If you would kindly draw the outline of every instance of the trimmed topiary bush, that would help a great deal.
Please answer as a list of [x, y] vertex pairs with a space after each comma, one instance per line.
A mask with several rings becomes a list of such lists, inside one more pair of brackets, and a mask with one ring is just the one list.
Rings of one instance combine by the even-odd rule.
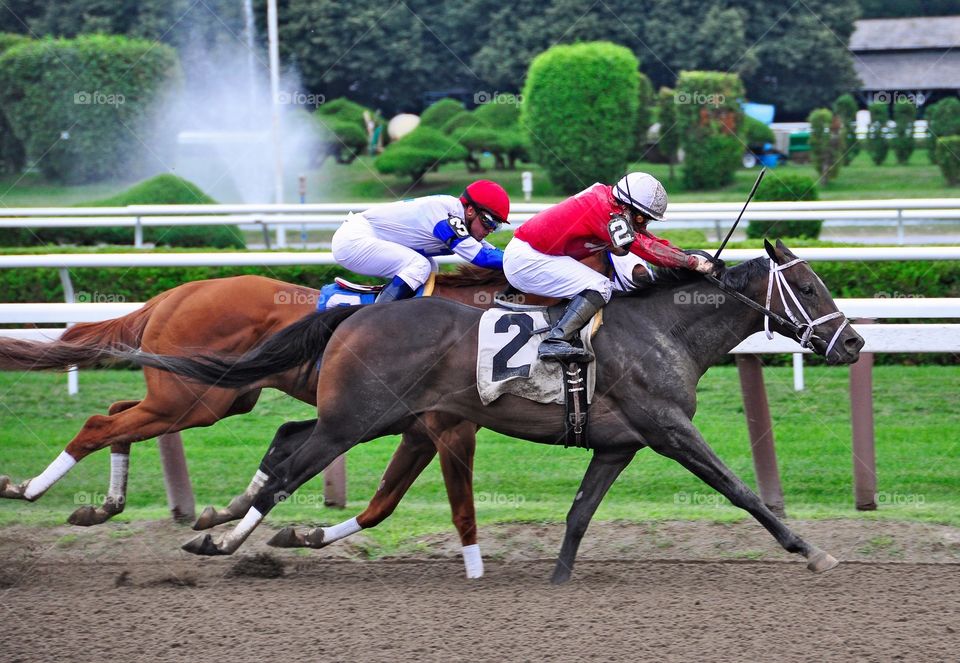
[[955, 97], [948, 97], [930, 106], [926, 113], [930, 137], [928, 141], [928, 152], [931, 163], [937, 163], [937, 153], [936, 144], [940, 138], [955, 135], [960, 135], [960, 101]]
[[446, 98], [438, 101], [427, 108], [421, 115], [421, 126], [439, 129], [443, 127], [448, 120], [460, 113], [466, 111], [463, 103], [450, 98]]
[[833, 106], [833, 111], [835, 116], [839, 116], [845, 127], [845, 136], [846, 148], [843, 160], [844, 165], [849, 165], [858, 153], [860, 152], [861, 146], [856, 133], [856, 115], [858, 108], [858, 104], [852, 95], [848, 94], [844, 94], [837, 98]]
[[441, 164], [465, 159], [468, 153], [466, 149], [436, 129], [421, 125], [398, 141], [392, 143], [375, 159], [374, 164], [380, 173], [410, 177], [415, 185], [421, 183], [423, 177], [428, 171]]
[[960, 185], [960, 136], [944, 136], [937, 139], [937, 162], [949, 186], [955, 186]]
[[[215, 204], [216, 202], [191, 182], [170, 174], [163, 174], [141, 182], [112, 197], [79, 204], [78, 207], [124, 207], [132, 205], [174, 204]], [[102, 244], [132, 245], [134, 230], [130, 228], [53, 228], [0, 230], [0, 246], [30, 246], [54, 244], [68, 244], [86, 246]], [[184, 226], [180, 227], [144, 227], [144, 240], [160, 246], [183, 247], [246, 248], [239, 229], [231, 226]]]
[[554, 184], [564, 193], [575, 193], [595, 182], [613, 182], [622, 175], [635, 148], [634, 131], [637, 122], [638, 86], [638, 61], [629, 49], [608, 42], [588, 42], [553, 47], [537, 56], [530, 65], [522, 97], [521, 123], [528, 135], [533, 158], [545, 168]]
[[749, 116], [744, 115], [741, 128], [741, 137], [744, 143], [751, 147], [760, 147], [767, 143], [773, 143], [775, 139], [772, 129], [764, 123]]
[[[762, 181], [755, 195], [755, 201], [813, 201], [819, 199], [816, 183], [812, 178], [803, 175], [786, 173], [779, 170], [770, 172]], [[819, 236], [823, 221], [794, 220], [760, 221], [749, 221], [746, 232], [748, 238], [755, 239], [767, 237], [771, 239], [793, 237], [815, 239]]]
[[353, 122], [342, 119], [338, 116], [315, 116], [314, 116], [320, 126], [323, 139], [317, 149], [316, 164], [321, 165], [330, 155], [340, 164], [350, 164], [367, 146], [367, 134], [365, 129]]
[[886, 160], [889, 149], [889, 143], [886, 137], [886, 129], [889, 118], [889, 110], [887, 104], [883, 102], [877, 102], [869, 105], [870, 116], [871, 120], [866, 141], [866, 149], [875, 165], [880, 165]]
[[833, 115], [830, 109], [823, 108], [812, 111], [808, 118], [811, 125], [810, 137], [811, 161], [819, 176], [819, 181], [825, 184], [839, 175], [845, 150], [845, 130], [841, 118]]
[[513, 103], [487, 103], [479, 106], [472, 111], [474, 117], [489, 126], [498, 129], [513, 129], [519, 126], [521, 110], [519, 104]]
[[[0, 175], [9, 175], [19, 173], [25, 165], [25, 155], [22, 143], [14, 134], [4, 114], [0, 108]], [[0, 54], [22, 44], [28, 43], [30, 39], [25, 35], [6, 33], [0, 33]]]
[[341, 97], [322, 104], [315, 110], [316, 114], [325, 117], [336, 117], [338, 120], [352, 123], [361, 128], [365, 128], [364, 112], [372, 112], [365, 107], [344, 97]]
[[894, 135], [891, 140], [892, 146], [897, 162], [902, 165], [907, 163], [915, 148], [914, 131], [914, 122], [916, 118], [916, 106], [908, 101], [899, 101], [894, 104], [893, 111], [893, 117], [895, 124]]
[[706, 71], [684, 71], [679, 75], [675, 96], [675, 101], [684, 152], [683, 174], [685, 186], [689, 189], [707, 189], [720, 187], [731, 183], [735, 173], [742, 163], [743, 145], [737, 136], [742, 116], [740, 101], [744, 95], [743, 85], [736, 74]]
[[17, 46], [0, 56], [0, 104], [15, 135], [23, 144], [27, 157], [52, 181], [71, 183], [130, 177], [139, 165], [148, 161], [149, 154], [146, 148], [162, 107], [162, 97], [167, 88], [180, 83], [181, 75], [176, 52], [168, 46], [151, 41], [104, 35], [86, 35], [77, 38], [33, 41]]

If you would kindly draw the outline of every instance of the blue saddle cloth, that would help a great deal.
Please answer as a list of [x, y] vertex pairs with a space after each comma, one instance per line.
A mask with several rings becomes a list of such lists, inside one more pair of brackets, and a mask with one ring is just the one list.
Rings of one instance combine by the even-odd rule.
[[[375, 301], [377, 294], [375, 293], [360, 292], [344, 287], [337, 283], [331, 283], [322, 287], [317, 302], [317, 311], [324, 311], [330, 308], [341, 306], [349, 306], [371, 304]], [[416, 292], [414, 297], [422, 297], [424, 288], [422, 285]]]

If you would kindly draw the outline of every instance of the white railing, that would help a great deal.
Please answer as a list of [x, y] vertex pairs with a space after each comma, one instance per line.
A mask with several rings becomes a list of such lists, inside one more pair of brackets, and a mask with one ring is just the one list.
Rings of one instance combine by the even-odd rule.
[[[101, 227], [127, 227], [132, 229], [133, 246], [144, 247], [143, 232], [144, 227], [198, 225], [230, 225], [262, 229], [268, 249], [270, 245], [268, 230], [275, 227], [278, 231], [277, 247], [285, 247], [285, 229], [293, 227], [328, 230], [337, 228], [349, 212], [359, 212], [383, 204], [357, 203], [286, 204], [280, 205], [146, 205], [123, 207], [15, 208], [0, 209], [0, 228]], [[960, 219], [960, 198], [942, 198], [938, 199], [900, 199], [790, 202], [754, 202], [745, 213], [744, 220], [823, 220], [829, 222], [856, 222], [860, 224], [896, 224], [898, 243], [904, 243], [905, 226], [919, 222], [948, 222]], [[741, 202], [727, 203], [672, 203], [662, 227], [713, 224], [719, 237], [725, 225], [741, 210]], [[517, 203], [512, 206], [511, 223], [506, 229], [515, 228], [536, 213], [548, 208], [550, 204]]]

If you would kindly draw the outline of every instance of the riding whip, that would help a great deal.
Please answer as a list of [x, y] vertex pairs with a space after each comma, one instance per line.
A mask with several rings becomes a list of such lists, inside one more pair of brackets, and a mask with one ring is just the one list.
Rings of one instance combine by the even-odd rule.
[[746, 209], [756, 192], [760, 183], [763, 178], [767, 168], [762, 168], [759, 173], [757, 178], [749, 195], [743, 206], [739, 215], [712, 259], [716, 261], [737, 227]]

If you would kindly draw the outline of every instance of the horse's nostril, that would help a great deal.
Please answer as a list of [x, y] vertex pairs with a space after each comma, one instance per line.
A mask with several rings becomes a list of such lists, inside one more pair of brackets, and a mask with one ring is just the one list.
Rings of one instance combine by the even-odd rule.
[[863, 338], [859, 336], [852, 336], [854, 337], [847, 338], [844, 342], [844, 347], [847, 351], [852, 353], [860, 351], [864, 344]]

